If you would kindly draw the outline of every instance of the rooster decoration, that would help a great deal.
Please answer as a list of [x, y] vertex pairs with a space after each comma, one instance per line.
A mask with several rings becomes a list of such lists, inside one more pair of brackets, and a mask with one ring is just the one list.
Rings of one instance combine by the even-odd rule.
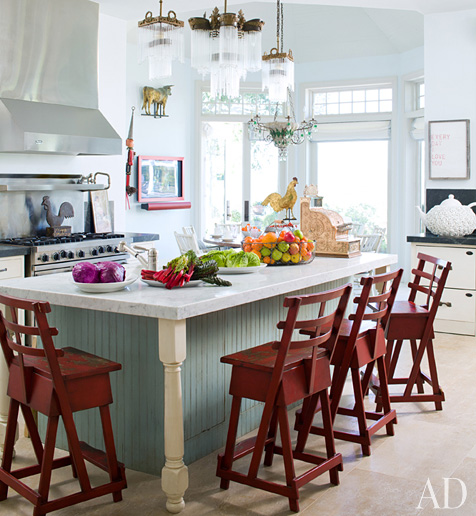
[[266, 197], [266, 198], [261, 204], [265, 206], [269, 204], [275, 212], [279, 212], [286, 209], [286, 215], [285, 220], [296, 220], [292, 210], [297, 200], [297, 194], [295, 188], [298, 183], [298, 180], [295, 176], [288, 186], [284, 197], [277, 193], [272, 193]]
[[49, 196], [44, 196], [42, 201], [42, 205], [46, 211], [46, 220], [50, 227], [57, 227], [61, 226], [65, 218], [70, 218], [74, 217], [74, 210], [72, 205], [68, 202], [63, 202], [60, 207], [58, 215], [55, 215], [52, 211], [52, 209]]

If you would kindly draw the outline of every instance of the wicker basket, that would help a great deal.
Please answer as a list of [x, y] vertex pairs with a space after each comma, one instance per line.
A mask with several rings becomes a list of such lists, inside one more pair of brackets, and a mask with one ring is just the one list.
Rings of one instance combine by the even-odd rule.
[[314, 258], [315, 242], [302, 242], [289, 244], [285, 242], [271, 243], [253, 242], [255, 243], [243, 243], [242, 247], [244, 251], [254, 252], [259, 256], [261, 263], [266, 263], [269, 265], [304, 265], [312, 262]]

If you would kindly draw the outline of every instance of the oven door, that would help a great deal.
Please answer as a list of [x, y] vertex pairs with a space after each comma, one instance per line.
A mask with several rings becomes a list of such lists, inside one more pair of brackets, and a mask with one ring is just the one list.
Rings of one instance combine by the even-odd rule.
[[86, 261], [92, 262], [111, 261], [117, 262], [121, 264], [126, 264], [128, 256], [126, 253], [123, 253], [112, 256], [84, 259], [86, 260], [73, 260], [68, 262], [32, 265], [27, 273], [31, 276], [42, 276], [66, 272], [70, 272], [76, 264]]

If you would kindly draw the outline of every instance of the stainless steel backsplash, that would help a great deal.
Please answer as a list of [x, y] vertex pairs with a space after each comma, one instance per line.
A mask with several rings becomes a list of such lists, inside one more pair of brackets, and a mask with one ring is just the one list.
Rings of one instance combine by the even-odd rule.
[[65, 219], [63, 226], [72, 226], [72, 232], [80, 232], [84, 230], [84, 194], [81, 192], [61, 191], [10, 192], [6, 193], [0, 193], [0, 232], [0, 238], [19, 237], [37, 235], [44, 235], [47, 226], [46, 217], [46, 212], [41, 204], [44, 196], [49, 195], [53, 213], [58, 214], [61, 203], [67, 201], [73, 205], [75, 216], [69, 219]]

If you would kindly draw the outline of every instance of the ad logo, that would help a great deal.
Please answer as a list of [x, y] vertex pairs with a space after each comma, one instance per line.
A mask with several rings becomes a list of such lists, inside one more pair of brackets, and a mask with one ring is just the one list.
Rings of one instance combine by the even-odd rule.
[[[444, 482], [443, 501], [445, 505], [440, 505], [434, 491], [433, 487], [429, 478], [428, 478], [417, 508], [422, 509], [421, 503], [425, 499], [431, 499], [434, 509], [458, 509], [465, 503], [467, 496], [467, 489], [465, 483], [461, 480], [457, 478], [453, 478], [443, 478]], [[462, 496], [459, 505], [453, 506], [449, 506], [450, 486], [450, 481], [456, 481], [459, 485], [452, 483], [453, 497], [455, 489], [459, 490], [458, 495]]]

